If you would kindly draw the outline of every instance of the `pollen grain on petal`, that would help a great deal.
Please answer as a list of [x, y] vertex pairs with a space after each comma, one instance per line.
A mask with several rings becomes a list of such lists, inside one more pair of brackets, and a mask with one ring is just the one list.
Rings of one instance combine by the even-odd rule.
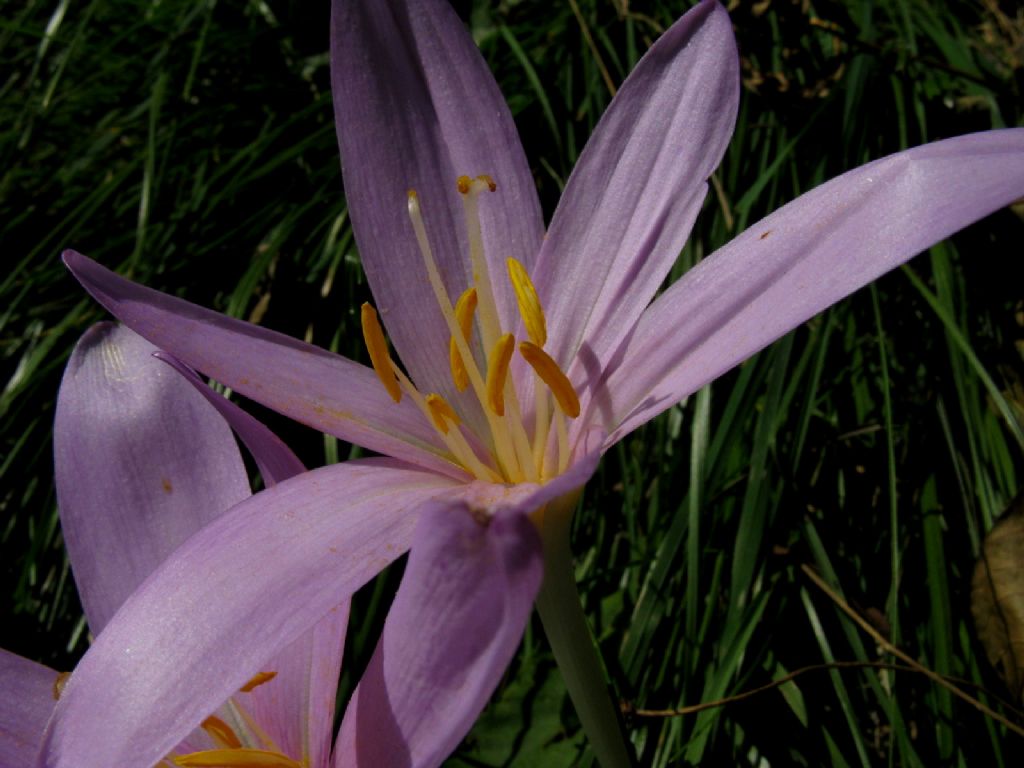
[[259, 686], [272, 680], [277, 676], [277, 672], [273, 671], [261, 671], [254, 676], [244, 685], [240, 689], [240, 691], [246, 693], [250, 692]]
[[364, 339], [370, 356], [373, 369], [395, 403], [400, 403], [402, 394], [401, 388], [392, 368], [392, 362], [387, 347], [387, 342], [380, 324], [376, 310], [367, 302], [361, 306], [361, 320]]
[[568, 378], [555, 361], [545, 351], [535, 344], [529, 341], [524, 341], [519, 344], [520, 353], [541, 379], [549, 388], [563, 413], [572, 418], [578, 417], [580, 412], [580, 403], [574, 388]]
[[425, 399], [433, 422], [437, 429], [443, 434], [448, 434], [451, 425], [458, 426], [461, 422], [459, 416], [447, 401], [439, 394], [431, 393]]
[[514, 346], [514, 336], [510, 333], [506, 333], [497, 340], [488, 358], [488, 367], [486, 381], [486, 392], [489, 409], [497, 416], [503, 416], [505, 408], [504, 397], [504, 390]]
[[59, 700], [67, 683], [71, 676], [71, 672], [64, 671], [58, 674], [54, 680], [52, 692], [54, 701]]
[[[468, 345], [472, 334], [472, 324], [478, 301], [476, 287], [469, 287], [459, 298], [454, 309], [455, 316], [463, 337]], [[453, 380], [458, 391], [462, 392], [468, 387], [470, 382], [468, 372], [459, 352], [456, 340], [453, 336], [450, 340], [450, 364]]]
[[546, 321], [540, 301], [534, 286], [524, 266], [514, 258], [507, 258], [507, 265], [509, 274], [516, 296], [519, 309], [531, 341], [539, 347], [543, 346], [547, 341]]

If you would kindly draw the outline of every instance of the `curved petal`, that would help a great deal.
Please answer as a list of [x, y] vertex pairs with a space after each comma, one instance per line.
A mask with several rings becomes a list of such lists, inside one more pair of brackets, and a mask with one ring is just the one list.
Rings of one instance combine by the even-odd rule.
[[587, 144], [565, 190], [537, 260], [535, 282], [548, 317], [549, 351], [564, 367], [578, 354], [571, 376], [578, 385], [593, 379], [592, 371], [602, 370], [609, 354], [633, 326], [680, 253], [705, 196], [707, 180], [723, 156], [734, 127], [739, 95], [739, 63], [729, 15], [714, 0], [706, 0], [683, 16], [655, 42], [623, 84]]
[[335, 766], [389, 766], [393, 768], [438, 766], [458, 745], [493, 692], [520, 641], [542, 579], [543, 565], [540, 536], [525, 514], [503, 515], [487, 519], [462, 502], [435, 502], [421, 515], [403, 580], [390, 611], [379, 644], [345, 714], [334, 759]]
[[973, 134], [924, 145], [862, 166], [810, 191], [753, 226], [691, 270], [652, 304], [625, 346], [617, 369], [606, 380], [594, 401], [614, 441], [726, 371], [810, 317], [943, 238], [1024, 195], [1024, 128]]
[[62, 254], [66, 265], [91, 295], [128, 327], [189, 365], [240, 393], [305, 424], [367, 448], [460, 478], [464, 474], [437, 454], [441, 449], [431, 427], [408, 399], [399, 405], [394, 404], [371, 369], [342, 357], [275, 332], [203, 308], [126, 280], [73, 250]]
[[372, 661], [346, 712], [335, 753], [335, 768], [353, 765], [377, 766], [437, 765], [459, 743], [491, 694], [518, 643], [540, 584], [542, 557], [536, 531], [526, 518], [547, 503], [582, 486], [596, 470], [604, 436], [595, 430], [584, 436], [572, 467], [543, 486], [527, 484], [508, 486], [476, 482], [458, 490], [456, 499], [432, 502], [418, 524], [407, 570]]
[[469, 283], [471, 272], [462, 203], [455, 184], [458, 175], [491, 174], [498, 190], [481, 198], [480, 209], [483, 242], [505, 327], [516, 318], [514, 299], [506, 275], [505, 259], [511, 255], [530, 267], [543, 237], [543, 222], [533, 180], [507, 106], [468, 32], [445, 0], [398, 0], [386, 3], [334, 0], [332, 11], [332, 88], [346, 195], [362, 262], [384, 323], [409, 374], [423, 391], [453, 392], [448, 360], [448, 332], [430, 287], [407, 211], [407, 191], [416, 188], [435, 256], [453, 302]]
[[373, 459], [325, 467], [294, 477], [238, 504], [185, 543], [131, 596], [85, 656], [68, 683], [46, 733], [41, 760], [43, 765], [82, 768], [155, 764], [212, 711], [236, 692], [275, 652], [307, 630], [408, 547], [419, 509], [434, 495], [451, 491], [452, 481], [391, 460]]
[[[236, 696], [238, 702], [284, 754], [295, 756], [314, 768], [329, 765], [335, 705], [350, 606], [347, 600], [334, 608], [309, 631], [274, 655], [262, 671], [274, 672], [272, 679]], [[189, 368], [172, 356], [160, 351], [154, 356], [170, 365], [209, 402], [232, 428], [255, 459], [267, 488], [303, 472], [305, 468], [292, 451], [266, 426], [231, 401], [214, 391]], [[179, 751], [194, 751], [205, 747], [199, 745], [183, 748], [179, 745]], [[229, 721], [232, 713], [228, 710], [222, 719]]]
[[309, 631], [277, 653], [270, 661], [261, 666], [261, 671], [275, 672], [274, 678], [250, 691], [237, 693], [233, 698], [252, 718], [283, 754], [306, 760], [309, 768], [327, 768], [330, 764], [335, 707], [349, 612], [349, 600], [333, 609]]
[[210, 405], [168, 367], [152, 357], [155, 347], [131, 331], [108, 322], [94, 325], [77, 344], [68, 363], [58, 396], [54, 432], [55, 475], [63, 534], [90, 629], [97, 635], [122, 603], [163, 560], [191, 535], [250, 494], [248, 478], [232, 433]]
[[195, 374], [193, 370], [171, 355], [164, 352], [158, 352], [153, 356], [174, 368], [223, 418], [238, 436], [254, 459], [265, 483], [268, 487], [305, 471], [305, 467], [286, 444], [265, 425], [234, 403], [213, 390]]
[[30, 766], [35, 758], [42, 740], [44, 729], [56, 703], [55, 687], [59, 674], [50, 668], [0, 649], [0, 690], [4, 691], [0, 699], [0, 766]]

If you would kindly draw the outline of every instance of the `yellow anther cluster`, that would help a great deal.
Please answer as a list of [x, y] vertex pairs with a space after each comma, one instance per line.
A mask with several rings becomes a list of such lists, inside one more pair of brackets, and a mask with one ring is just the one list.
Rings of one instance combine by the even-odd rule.
[[[438, 433], [454, 461], [477, 478], [498, 482], [541, 482], [565, 470], [570, 454], [565, 417], [576, 418], [581, 411], [577, 393], [559, 365], [543, 348], [547, 340], [547, 326], [540, 298], [523, 264], [512, 258], [506, 259], [508, 273], [528, 339], [517, 344], [522, 357], [535, 373], [533, 426], [531, 435], [524, 423], [510, 369], [516, 346], [514, 334], [502, 329], [484, 250], [477, 200], [481, 193], [496, 190], [495, 181], [486, 175], [474, 177], [460, 176], [455, 183], [463, 201], [473, 283], [465, 289], [453, 306], [436, 265], [421, 213], [418, 195], [411, 189], [408, 194], [408, 213], [424, 260], [427, 277], [449, 331], [449, 355], [452, 383], [459, 394], [472, 388], [487, 423], [487, 434], [474, 434], [455, 406], [437, 393], [422, 395], [392, 360], [375, 310], [367, 303], [362, 308], [363, 333], [373, 368], [394, 401], [399, 403], [403, 394], [408, 394]], [[548, 446], [554, 432], [553, 448]]]

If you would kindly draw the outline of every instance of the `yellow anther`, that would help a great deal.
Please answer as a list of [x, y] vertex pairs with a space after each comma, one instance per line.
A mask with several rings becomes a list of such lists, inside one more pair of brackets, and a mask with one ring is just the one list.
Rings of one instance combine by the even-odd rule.
[[437, 429], [443, 434], [447, 435], [449, 432], [449, 424], [457, 426], [461, 423], [459, 416], [443, 397], [438, 394], [434, 393], [426, 396], [425, 400], [430, 412], [432, 420]]
[[456, 183], [458, 191], [463, 195], [468, 194], [472, 186], [472, 179], [468, 176], [462, 175], [457, 178]]
[[273, 679], [277, 676], [277, 673], [273, 671], [261, 671], [254, 676], [244, 685], [240, 689], [240, 691], [246, 693], [250, 692], [259, 686]]
[[507, 263], [509, 275], [515, 292], [520, 313], [523, 318], [530, 340], [539, 347], [543, 346], [546, 342], [546, 322], [542, 307], [534, 286], [525, 268], [516, 258], [508, 258]]
[[220, 749], [197, 752], [172, 758], [172, 762], [176, 765], [188, 768], [303, 768], [303, 763], [292, 759], [280, 753], [247, 748], [245, 749]]
[[223, 749], [237, 749], [241, 747], [242, 743], [231, 727], [223, 720], [215, 715], [211, 715], [202, 722], [201, 727], [206, 731], [213, 741], [215, 745]]
[[580, 412], [580, 405], [578, 397], [570, 381], [555, 361], [545, 351], [535, 344], [528, 341], [524, 341], [519, 344], [520, 353], [540, 378], [549, 388], [563, 413], [572, 418], [578, 417]]
[[513, 351], [514, 339], [511, 333], [502, 335], [495, 344], [488, 359], [488, 367], [486, 381], [486, 392], [488, 405], [493, 413], [498, 416], [504, 416], [504, 390]]
[[361, 320], [364, 339], [369, 353], [374, 371], [395, 403], [400, 403], [402, 394], [400, 386], [392, 368], [392, 362], [387, 347], [387, 343], [375, 309], [368, 303], [363, 303], [361, 309]]
[[[473, 287], [469, 287], [459, 298], [454, 309], [454, 314], [464, 339], [468, 344], [471, 338], [473, 317], [477, 306], [477, 290]], [[453, 380], [459, 392], [464, 391], [470, 383], [467, 369], [458, 350], [458, 343], [453, 336], [450, 340], [450, 363]]]
[[492, 192], [496, 191], [497, 187], [496, 183], [490, 175], [485, 174], [481, 174], [476, 177], [477, 180], [487, 185], [489, 191]]

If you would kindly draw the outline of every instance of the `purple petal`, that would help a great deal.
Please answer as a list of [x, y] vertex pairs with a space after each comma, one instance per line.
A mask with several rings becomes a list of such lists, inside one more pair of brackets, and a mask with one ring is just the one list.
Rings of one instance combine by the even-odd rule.
[[91, 632], [98, 634], [132, 591], [180, 544], [224, 511], [249, 495], [248, 479], [232, 433], [210, 405], [174, 372], [152, 357], [155, 347], [127, 329], [107, 322], [91, 327], [78, 343], [67, 366], [58, 397], [54, 435], [55, 472], [63, 534]]
[[[279, 652], [264, 666], [276, 676], [251, 691], [238, 693], [235, 698], [286, 755], [307, 756], [310, 766], [327, 766], [329, 761], [335, 704], [349, 611], [349, 601], [335, 608], [311, 630]], [[205, 384], [192, 370], [170, 355], [159, 351], [155, 356], [173, 367], [221, 414], [252, 454], [268, 487], [305, 471], [304, 466], [289, 448], [262, 423]], [[230, 712], [221, 717], [230, 722]]]
[[635, 323], [676, 260], [705, 197], [706, 181], [722, 158], [734, 126], [739, 94], [739, 65], [731, 23], [725, 10], [713, 0], [706, 0], [686, 14], [656, 41], [622, 86], [592, 135], [569, 181], [537, 261], [535, 280], [548, 317], [549, 353], [565, 366], [579, 354], [571, 376], [578, 383], [603, 368], [608, 356]]
[[504, 260], [511, 255], [530, 267], [543, 237], [543, 222], [530, 171], [507, 106], [468, 32], [445, 0], [398, 0], [389, 3], [334, 0], [332, 24], [332, 88], [346, 195], [362, 262], [383, 320], [406, 368], [422, 390], [446, 392], [452, 389], [447, 355], [449, 335], [432, 293], [407, 212], [407, 191], [417, 189], [434, 253], [453, 302], [469, 284], [471, 273], [461, 201], [455, 183], [459, 175], [491, 174], [497, 184], [497, 192], [483, 195], [480, 204], [485, 251], [506, 328], [517, 316]]
[[58, 673], [50, 668], [0, 649], [0, 755], [0, 765], [5, 767], [28, 766], [33, 763], [43, 736], [44, 729], [56, 703], [55, 689]]
[[594, 400], [612, 430], [611, 443], [833, 303], [945, 237], [1024, 195], [1024, 128], [973, 134], [921, 146], [865, 165], [816, 188], [756, 224], [702, 262], [668, 290], [646, 312], [624, 350], [620, 364], [607, 380]]
[[163, 352], [156, 352], [155, 357], [171, 366], [211, 404], [235, 432], [253, 457], [264, 481], [268, 487], [305, 471], [305, 467], [283, 441], [261, 422], [243, 410], [237, 405], [213, 390], [189, 368], [176, 358]]
[[284, 754], [299, 757], [308, 756], [308, 766], [328, 766], [330, 762], [336, 698], [349, 611], [349, 600], [334, 609], [310, 631], [278, 653], [262, 669], [276, 673], [276, 677], [247, 693], [239, 693], [235, 697]]
[[438, 455], [440, 447], [432, 428], [407, 398], [401, 405], [394, 404], [371, 369], [287, 336], [220, 314], [128, 281], [73, 250], [63, 253], [64, 262], [91, 295], [130, 328], [189, 365], [237, 391], [296, 420], [358, 445], [454, 476], [462, 476], [462, 472]]
[[458, 745], [493, 692], [520, 641], [541, 582], [543, 567], [540, 536], [525, 514], [505, 515], [488, 519], [465, 504], [437, 502], [420, 517], [405, 574], [385, 624], [381, 640], [344, 717], [334, 762], [336, 766], [437, 766]]
[[263, 666], [274, 653], [306, 631], [408, 547], [419, 511], [427, 500], [454, 487], [452, 481], [391, 460], [375, 459], [330, 466], [294, 477], [240, 503], [186, 542], [128, 599], [80, 663], [66, 687], [47, 732], [43, 753], [44, 765], [82, 768], [154, 764]]
[[538, 509], [549, 502], [584, 486], [596, 470], [603, 451], [605, 433], [597, 428], [583, 435], [577, 443], [577, 452], [572, 462], [565, 472], [543, 485], [527, 483], [504, 485], [476, 481], [459, 488], [458, 497], [476, 509], [490, 509], [496, 515], [528, 513]]
[[437, 765], [461, 740], [490, 696], [517, 645], [539, 586], [542, 566], [537, 534], [525, 517], [556, 498], [580, 488], [596, 470], [604, 437], [595, 430], [578, 443], [582, 452], [566, 472], [543, 486], [524, 484], [505, 486], [476, 482], [457, 491], [458, 500], [434, 501], [418, 525], [407, 569], [375, 655], [346, 712], [335, 753], [335, 766]]

